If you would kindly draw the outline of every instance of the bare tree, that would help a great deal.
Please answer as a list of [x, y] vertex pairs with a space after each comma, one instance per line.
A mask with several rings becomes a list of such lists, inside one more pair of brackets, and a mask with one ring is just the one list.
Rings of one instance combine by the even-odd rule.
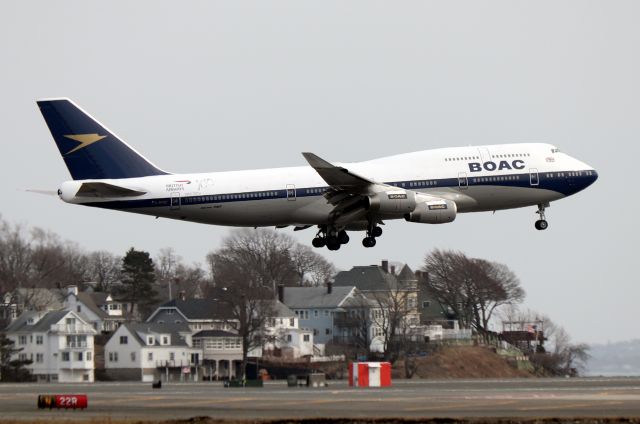
[[123, 259], [107, 251], [96, 251], [89, 254], [88, 257], [89, 279], [98, 283], [96, 290], [102, 292], [111, 291], [112, 284], [120, 279], [120, 266]]
[[295, 243], [291, 237], [275, 231], [266, 229], [240, 229], [234, 231], [224, 240], [220, 249], [207, 255], [207, 261], [211, 268], [212, 279], [218, 287], [221, 281], [215, 270], [219, 263], [233, 264], [237, 269], [245, 270], [245, 274], [255, 287], [269, 288], [272, 299], [277, 295], [276, 285], [281, 284], [289, 286], [297, 284], [297, 278], [291, 256]]
[[314, 286], [320, 286], [326, 284], [334, 276], [336, 271], [334, 266], [323, 257], [314, 251], [308, 246], [296, 243], [291, 249], [290, 257], [298, 279], [298, 286], [304, 286], [308, 282]]
[[428, 272], [430, 284], [441, 304], [449, 308], [458, 319], [463, 327], [469, 328], [473, 327], [478, 331], [484, 333], [489, 332], [489, 323], [496, 309], [504, 305], [521, 303], [524, 298], [525, 294], [517, 277], [506, 265], [468, 257], [461, 252], [443, 251], [436, 249], [426, 257], [423, 269]]

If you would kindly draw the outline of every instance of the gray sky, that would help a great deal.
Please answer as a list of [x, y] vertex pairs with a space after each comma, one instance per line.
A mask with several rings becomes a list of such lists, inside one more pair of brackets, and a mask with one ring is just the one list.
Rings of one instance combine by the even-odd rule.
[[[459, 216], [453, 224], [438, 226], [391, 222], [374, 249], [364, 249], [357, 240], [337, 252], [321, 251], [340, 268], [377, 263], [384, 258], [421, 266], [425, 253], [436, 247], [462, 250], [467, 254], [508, 264], [520, 277], [527, 292], [526, 306], [550, 315], [578, 341], [606, 342], [640, 337], [638, 305], [640, 287], [636, 271], [639, 203], [632, 175], [639, 155], [640, 117], [640, 3], [632, 1], [381, 2], [377, 1], [135, 1], [1, 1], [0, 5], [0, 124], [3, 152], [0, 158], [0, 176], [5, 183], [0, 212], [5, 219], [50, 229], [90, 250], [106, 249], [121, 255], [130, 245], [156, 253], [160, 247], [171, 246], [188, 261], [202, 261], [209, 250], [216, 248], [229, 229], [67, 205], [55, 198], [25, 193], [24, 188], [54, 189], [70, 177], [34, 102], [39, 97], [69, 96], [158, 165], [172, 172], [199, 172], [304, 165], [300, 151], [311, 151], [333, 161], [358, 161], [392, 154], [440, 147], [530, 141], [550, 142], [598, 169], [601, 178], [586, 191], [553, 204], [548, 211], [549, 230], [536, 232], [534, 208]], [[313, 229], [294, 234], [301, 241], [310, 245]]]

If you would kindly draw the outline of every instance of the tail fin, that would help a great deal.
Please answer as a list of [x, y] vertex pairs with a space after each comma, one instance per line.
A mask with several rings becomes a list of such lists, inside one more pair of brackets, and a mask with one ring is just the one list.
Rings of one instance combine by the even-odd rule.
[[163, 175], [168, 174], [159, 169], [101, 124], [68, 99], [48, 99], [36, 101], [71, 175], [74, 180], [131, 178], [155, 175]]

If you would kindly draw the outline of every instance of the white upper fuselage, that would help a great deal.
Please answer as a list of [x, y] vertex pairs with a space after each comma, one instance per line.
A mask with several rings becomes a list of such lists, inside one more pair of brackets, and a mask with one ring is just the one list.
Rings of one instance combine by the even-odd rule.
[[[397, 155], [356, 163], [338, 164], [351, 172], [376, 182], [453, 201], [459, 212], [487, 211], [521, 207], [547, 203], [578, 192], [594, 182], [598, 175], [590, 166], [557, 150], [553, 145], [535, 143], [437, 149]], [[329, 186], [312, 166], [191, 174], [175, 174], [98, 181], [147, 193], [137, 197], [91, 198], [75, 196], [81, 184], [90, 180], [67, 181], [61, 187], [61, 198], [66, 202], [128, 211], [156, 216], [219, 225], [246, 226], [322, 225], [327, 223], [333, 207], [322, 194]], [[403, 218], [399, 216], [385, 216], [384, 219]]]

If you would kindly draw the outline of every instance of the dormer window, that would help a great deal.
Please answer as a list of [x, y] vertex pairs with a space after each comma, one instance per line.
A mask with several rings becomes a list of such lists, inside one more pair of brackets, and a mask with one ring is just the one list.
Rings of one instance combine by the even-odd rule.
[[152, 336], [148, 336], [147, 339], [147, 345], [154, 345], [155, 341], [154, 337]]
[[169, 345], [169, 337], [167, 336], [162, 336], [162, 343], [160, 344], [165, 345]]

